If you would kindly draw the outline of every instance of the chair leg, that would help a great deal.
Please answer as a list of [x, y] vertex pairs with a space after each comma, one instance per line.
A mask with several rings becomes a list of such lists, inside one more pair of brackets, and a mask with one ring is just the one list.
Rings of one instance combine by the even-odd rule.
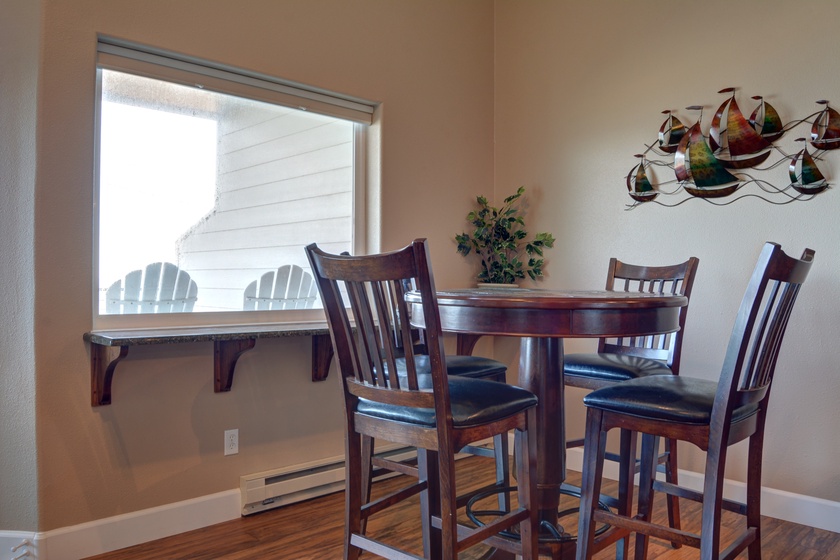
[[[494, 454], [497, 484], [502, 488], [508, 488], [510, 483], [510, 465], [508, 436], [507, 432], [494, 436]], [[500, 511], [510, 511], [510, 492], [506, 490], [498, 494], [498, 503]]]
[[[636, 447], [637, 437], [636, 433], [622, 428], [620, 432], [620, 463], [618, 500], [619, 498], [618, 514], [630, 518], [631, 514], [633, 495], [633, 483], [636, 467]], [[629, 556], [629, 547], [630, 539], [629, 535], [617, 542], [616, 560], [627, 560]]]
[[536, 425], [537, 420], [535, 408], [531, 408], [527, 413], [528, 432], [517, 431], [515, 435], [516, 455], [520, 458], [517, 463], [517, 477], [520, 506], [527, 508], [529, 512], [529, 518], [520, 523], [520, 538], [523, 560], [537, 560], [539, 555], [539, 530], [538, 497], [536, 479], [537, 439], [533, 430]]
[[606, 448], [606, 434], [601, 427], [603, 412], [597, 409], [587, 409], [586, 420], [586, 430], [582, 471], [581, 493], [576, 560], [588, 560], [594, 553], [594, 527], [593, 516], [599, 499], [604, 459]]
[[[360, 493], [363, 505], [369, 503], [371, 495], [373, 467], [372, 466], [372, 459], [374, 451], [374, 438], [362, 434], [360, 452], [361, 460], [361, 488]], [[360, 532], [365, 534], [366, 530], [367, 519], [361, 519]]]
[[443, 449], [438, 452], [438, 489], [439, 503], [438, 512], [441, 523], [440, 535], [441, 545], [441, 559], [446, 560], [458, 560], [457, 497], [455, 483], [455, 461], [454, 452], [450, 449]]
[[[506, 488], [510, 486], [510, 462], [508, 438], [508, 434], [499, 434], [494, 436], [493, 449], [495, 464], [497, 485], [501, 488]], [[510, 492], [507, 490], [498, 494], [498, 505], [500, 511], [510, 511], [511, 504], [510, 499]], [[484, 378], [502, 383], [506, 383], [506, 371]]]
[[723, 491], [724, 472], [727, 449], [725, 445], [711, 446], [706, 457], [704, 488], [702, 511], [700, 560], [714, 560], [718, 558], [720, 548], [721, 526], [721, 509], [716, 505], [721, 503]]
[[[665, 471], [666, 481], [678, 486], [678, 477], [677, 440], [665, 439], [665, 450], [666, 454]], [[681, 529], [679, 498], [675, 495], [666, 495], [669, 526], [675, 529]], [[682, 547], [681, 543], [672, 542], [672, 547], [676, 549]]]
[[[659, 438], [649, 434], [642, 434], [641, 461], [639, 473], [639, 490], [637, 518], [649, 522], [652, 516], [653, 504], [653, 483], [655, 478], [659, 444]], [[636, 537], [634, 558], [643, 559], [647, 557], [649, 539], [648, 535], [637, 532]]]
[[431, 520], [433, 516], [440, 516], [441, 511], [439, 462], [438, 453], [418, 447], [417, 454], [419, 481], [427, 481], [427, 489], [420, 493], [422, 534], [424, 557], [433, 560], [441, 560], [441, 531], [434, 528]]
[[760, 518], [761, 484], [762, 461], [764, 433], [763, 418], [758, 422], [762, 425], [757, 430], [755, 434], [750, 437], [749, 442], [747, 484], [747, 510], [746, 517], [748, 529], [754, 528], [756, 533], [755, 539], [748, 548], [748, 556], [750, 560], [761, 560], [761, 535]]
[[361, 509], [363, 504], [362, 487], [364, 478], [361, 437], [358, 433], [350, 431], [345, 439], [346, 451], [345, 467], [346, 473], [345, 510], [344, 560], [359, 560], [362, 550], [351, 544], [352, 535], [364, 533], [363, 522], [361, 518]]

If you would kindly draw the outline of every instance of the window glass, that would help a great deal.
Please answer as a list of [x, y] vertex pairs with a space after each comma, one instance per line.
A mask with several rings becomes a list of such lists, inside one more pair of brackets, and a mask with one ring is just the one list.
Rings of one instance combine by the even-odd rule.
[[354, 221], [355, 180], [361, 164], [356, 143], [365, 125], [304, 110], [101, 67], [100, 79], [97, 222], [96, 226], [98, 315], [302, 309], [320, 307], [310, 281], [303, 246], [314, 241], [332, 252], [353, 251], [358, 224]]

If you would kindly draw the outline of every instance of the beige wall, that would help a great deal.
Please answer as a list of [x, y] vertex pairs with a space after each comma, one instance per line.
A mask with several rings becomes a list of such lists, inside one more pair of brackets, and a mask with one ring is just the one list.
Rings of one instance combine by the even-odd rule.
[[[134, 349], [116, 370], [111, 407], [89, 407], [89, 355], [81, 336], [91, 325], [91, 213], [95, 46], [98, 32], [381, 102], [383, 247], [395, 249], [417, 236], [430, 237], [442, 286], [464, 280], [467, 269], [450, 240], [473, 193], [492, 190], [492, 63], [493, 5], [486, 2], [411, 2], [322, 0], [276, 1], [139, 0], [116, 3], [106, 0], [43, 0], [43, 39], [36, 207], [36, 352], [40, 510], [38, 529], [43, 531], [235, 488], [240, 475], [342, 454], [340, 395], [334, 373], [326, 383], [311, 384], [308, 340], [261, 341], [239, 361], [232, 393], [212, 393], [212, 348], [206, 344]], [[222, 456], [223, 430], [240, 429], [240, 454], [231, 457]]]
[[[750, 198], [719, 208], [695, 199], [673, 209], [653, 205], [628, 211], [624, 177], [637, 162], [633, 156], [654, 140], [666, 108], [687, 116], [686, 106], [705, 103], [707, 120], [724, 97], [715, 93], [724, 87], [738, 86], [741, 105], [752, 110], [752, 95], [762, 94], [784, 114], [785, 121], [806, 116], [818, 108], [814, 101], [825, 98], [840, 106], [840, 65], [837, 61], [834, 28], [840, 16], [840, 5], [819, 1], [793, 2], [755, 0], [736, 2], [719, 0], [697, 3], [656, 0], [630, 3], [616, 0], [595, 2], [496, 2], [495, 139], [495, 179], [497, 198], [517, 184], [529, 185], [540, 207], [533, 214], [534, 230], [551, 230], [561, 241], [551, 255], [547, 285], [585, 287], [602, 283], [611, 255], [631, 262], [668, 263], [696, 256], [701, 260], [687, 327], [682, 373], [716, 380], [736, 310], [761, 245], [771, 239], [798, 256], [805, 246], [816, 249], [816, 263], [800, 298], [780, 360], [768, 423], [764, 473], [765, 486], [835, 501], [840, 500], [840, 448], [836, 444], [840, 413], [836, 403], [840, 384], [834, 352], [839, 329], [840, 301], [837, 277], [840, 242], [840, 201], [836, 187], [810, 202], [776, 206]], [[824, 160], [835, 186], [840, 178], [840, 154], [829, 154]], [[681, 456], [681, 467], [702, 471], [701, 454], [692, 451]], [[582, 410], [568, 413], [572, 432], [582, 433]], [[746, 450], [741, 445], [730, 456], [730, 467], [742, 464]], [[726, 476], [742, 480], [742, 470], [732, 468]], [[785, 182], [786, 165], [771, 175]], [[570, 391], [568, 402], [579, 403], [582, 394]], [[568, 342], [567, 351], [590, 346]], [[503, 342], [504, 352], [515, 353], [515, 347]]]
[[0, 425], [0, 528], [8, 530], [33, 529], [37, 522], [37, 455], [35, 445], [35, 369], [31, 357], [34, 352], [33, 330], [34, 326], [33, 302], [34, 286], [31, 280], [34, 267], [33, 231], [34, 227], [33, 207], [36, 170], [35, 143], [36, 97], [38, 65], [39, 7], [37, 3], [0, 0], [0, 129], [0, 278], [0, 290], [4, 295], [0, 300]]
[[[7, 422], [7, 406], [37, 390], [37, 448], [32, 450], [34, 407], [24, 404], [22, 430], [3, 428], [0, 455], [23, 449], [10, 477], [3, 458], [0, 528], [44, 531], [236, 488], [239, 475], [341, 453], [340, 398], [333, 374], [326, 384], [309, 383], [309, 346], [304, 340], [261, 341], [240, 360], [232, 393], [213, 394], [209, 345], [136, 348], [117, 370], [111, 407], [89, 407], [89, 355], [80, 335], [91, 327], [91, 203], [95, 40], [99, 32], [382, 102], [381, 115], [383, 249], [398, 247], [417, 235], [430, 237], [439, 286], [465, 286], [470, 267], [455, 254], [452, 240], [475, 193], [504, 195], [520, 184], [527, 185], [533, 208], [528, 220], [534, 230], [550, 229], [561, 241], [549, 255], [547, 286], [587, 287], [602, 281], [607, 257], [664, 262], [696, 255], [701, 261], [684, 358], [684, 373], [716, 378], [734, 313], [761, 242], [773, 238], [797, 253], [805, 244], [817, 249], [817, 264], [800, 303], [783, 357], [770, 420], [765, 485], [839, 501], [836, 397], [840, 388], [829, 349], [836, 338], [837, 284], [831, 280], [838, 258], [837, 194], [832, 190], [810, 203], [778, 207], [750, 200], [717, 209], [695, 201], [673, 209], [655, 207], [626, 212], [623, 180], [643, 142], [651, 142], [662, 109], [715, 101], [717, 89], [735, 85], [770, 97], [786, 114], [802, 114], [838, 89], [830, 26], [840, 15], [840, 8], [824, 3], [745, 2], [692, 4], [660, 0], [631, 5], [617, 0], [594, 3], [450, 1], [320, 0], [227, 2], [204, 0], [41, 0], [42, 20], [27, 0], [0, 0], [22, 12], [26, 32], [10, 36], [6, 17], [0, 31], [25, 63], [13, 66], [23, 85], [13, 90], [27, 124], [34, 125], [32, 101], [35, 38], [41, 36], [37, 164], [24, 154], [2, 155], [17, 167], [17, 195], [11, 211], [2, 206], [4, 263], [22, 258], [22, 273], [0, 272], [0, 281], [22, 293], [16, 304], [3, 303], [1, 375], [23, 391], [0, 390], [0, 419]], [[222, 430], [240, 428], [240, 455], [222, 457]], [[498, 341], [498, 354], [516, 363], [516, 344]], [[37, 291], [33, 314], [28, 271], [34, 265]], [[31, 146], [31, 132], [24, 129], [12, 139]], [[7, 218], [16, 218], [12, 242], [5, 238]], [[690, 454], [683, 466], [700, 469], [698, 454]], [[840, 173], [840, 160], [827, 158], [833, 173]], [[35, 330], [34, 350], [24, 335]], [[37, 452], [38, 480], [31, 475]]]

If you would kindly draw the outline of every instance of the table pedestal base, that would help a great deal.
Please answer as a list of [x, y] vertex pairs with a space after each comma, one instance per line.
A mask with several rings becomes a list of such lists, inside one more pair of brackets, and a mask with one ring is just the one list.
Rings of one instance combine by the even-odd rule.
[[[567, 532], [559, 520], [565, 517], [569, 517], [567, 525], [576, 530], [580, 493], [573, 490], [561, 489], [560, 494], [573, 498], [573, 502], [564, 504], [564, 509], [555, 512], [554, 523], [544, 519], [541, 523], [539, 540], [541, 553], [549, 555], [552, 559], [557, 560], [574, 557], [577, 537], [575, 533]], [[480, 502], [503, 492], [510, 493], [516, 493], [516, 487], [507, 487], [488, 491], [477, 494], [468, 501], [466, 508], [466, 513], [469, 519], [477, 526], [483, 526], [488, 522], [509, 512], [496, 509], [481, 509], [477, 507]], [[502, 551], [496, 551], [481, 558], [500, 560], [504, 558], [514, 558], [514, 556]], [[519, 533], [513, 529], [500, 534], [514, 540], [519, 540]], [[603, 524], [596, 529], [596, 537], [609, 529], [609, 525]], [[599, 502], [599, 508], [609, 513], [610, 509], [604, 502]]]

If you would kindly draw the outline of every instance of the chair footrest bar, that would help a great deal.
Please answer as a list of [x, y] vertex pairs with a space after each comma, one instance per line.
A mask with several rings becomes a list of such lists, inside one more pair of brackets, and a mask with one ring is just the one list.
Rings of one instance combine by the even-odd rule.
[[378, 541], [359, 534], [352, 534], [350, 541], [352, 545], [377, 555], [388, 558], [390, 560], [423, 560], [423, 557], [410, 554]]
[[386, 470], [400, 473], [409, 476], [418, 477], [418, 469], [416, 464], [392, 460], [374, 456], [371, 461], [373, 467]]
[[631, 531], [627, 529], [618, 527], [611, 526], [609, 529], [600, 535], [596, 535], [594, 540], [595, 550], [601, 550], [630, 535]]
[[593, 520], [609, 524], [613, 526], [627, 529], [633, 532], [638, 532], [665, 540], [679, 543], [696, 548], [700, 548], [700, 538], [695, 534], [680, 530], [661, 526], [636, 518], [629, 518], [600, 510], [596, 510], [593, 515]]
[[[699, 492], [680, 486], [669, 483], [664, 481], [656, 480], [653, 485], [655, 491], [661, 492], [698, 502], [703, 502], [703, 494]], [[746, 505], [742, 503], [724, 498], [721, 504], [722, 509], [743, 515], [746, 515]]]
[[653, 483], [653, 487], [655, 491], [664, 493], [698, 502], [703, 502], [703, 494], [699, 492], [680, 486], [667, 482], [659, 480], [655, 480]]
[[487, 447], [471, 445], [467, 445], [460, 450], [459, 453], [468, 453], [472, 455], [487, 457], [495, 457], [496, 450], [491, 447]]
[[428, 485], [426, 481], [421, 481], [401, 489], [385, 496], [377, 500], [364, 505], [361, 512], [363, 520], [374, 514], [393, 505], [420, 493], [427, 489]]
[[[492, 522], [478, 528], [469, 527], [465, 525], [459, 524], [457, 529], [458, 533], [458, 550], [463, 550], [486, 540], [491, 536], [496, 534], [519, 523], [528, 518], [529, 514], [527, 510], [519, 508], [504, 515]], [[432, 518], [432, 525], [436, 528], [441, 528], [440, 517], [436, 516]]]
[[735, 558], [752, 543], [754, 542], [757, 537], [757, 533], [756, 528], [750, 527], [742, 534], [728, 547], [721, 553], [720, 560], [731, 560]]

